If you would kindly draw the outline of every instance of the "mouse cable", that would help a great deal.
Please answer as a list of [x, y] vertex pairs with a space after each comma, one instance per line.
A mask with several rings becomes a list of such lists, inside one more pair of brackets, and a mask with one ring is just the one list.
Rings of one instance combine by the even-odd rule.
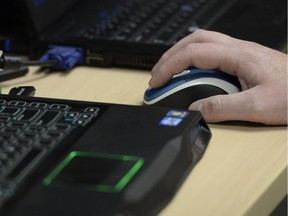
[[54, 66], [59, 62], [56, 60], [41, 61], [39, 60], [37, 61], [23, 60], [18, 56], [13, 56], [5, 55], [4, 57], [3, 53], [0, 59], [0, 68], [5, 70], [9, 70], [18, 69], [22, 67], [23, 66], [33, 66], [48, 67], [52, 67]]

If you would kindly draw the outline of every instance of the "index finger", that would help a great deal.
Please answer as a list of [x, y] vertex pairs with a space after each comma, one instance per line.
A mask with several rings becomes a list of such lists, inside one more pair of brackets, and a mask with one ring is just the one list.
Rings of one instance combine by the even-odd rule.
[[200, 68], [209, 69], [213, 69], [217, 68], [231, 74], [235, 75], [235, 71], [239, 70], [238, 69], [239, 61], [239, 51], [235, 47], [228, 44], [206, 43], [193, 43], [188, 45], [173, 55], [168, 59], [164, 62], [158, 66], [157, 70], [152, 75], [149, 85], [153, 88], [159, 87], [163, 85], [176, 74], [180, 73], [186, 69], [190, 66], [194, 66]]
[[212, 31], [202, 30], [203, 29], [198, 29], [193, 33], [187, 36], [181, 40], [163, 54], [156, 65], [152, 68], [151, 74], [157, 72], [159, 66], [165, 62], [172, 56], [178, 52], [183, 49], [188, 45], [192, 43], [216, 43], [225, 44], [234, 43], [237, 41], [242, 41], [237, 39], [236, 39], [224, 34]]

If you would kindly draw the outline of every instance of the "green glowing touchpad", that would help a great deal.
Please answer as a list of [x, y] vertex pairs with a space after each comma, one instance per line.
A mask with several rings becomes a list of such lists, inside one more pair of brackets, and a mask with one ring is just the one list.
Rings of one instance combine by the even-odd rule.
[[92, 153], [88, 152], [73, 151], [44, 179], [43, 183], [48, 186], [48, 185], [59, 186], [71, 186], [82, 187], [87, 189], [94, 190], [102, 192], [118, 192], [122, 190], [128, 183], [133, 177], [144, 163], [143, 159], [138, 157], [132, 156], [121, 155]]

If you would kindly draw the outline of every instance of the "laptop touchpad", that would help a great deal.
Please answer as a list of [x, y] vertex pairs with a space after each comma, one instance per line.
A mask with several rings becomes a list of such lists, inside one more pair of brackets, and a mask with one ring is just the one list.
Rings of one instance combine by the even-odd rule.
[[110, 154], [101, 154], [88, 152], [72, 151], [42, 182], [46, 185], [66, 187], [67, 186], [80, 187], [85, 189], [98, 191], [101, 192], [119, 192], [127, 185], [143, 164], [144, 160], [141, 158], [133, 156]]

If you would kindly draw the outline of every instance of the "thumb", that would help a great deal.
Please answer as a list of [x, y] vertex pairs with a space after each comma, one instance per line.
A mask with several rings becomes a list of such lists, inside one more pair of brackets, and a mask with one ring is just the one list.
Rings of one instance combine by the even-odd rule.
[[234, 120], [249, 121], [253, 120], [253, 114], [251, 111], [253, 110], [252, 106], [254, 98], [250, 96], [255, 94], [249, 94], [249, 90], [238, 93], [227, 95], [218, 95], [203, 99], [199, 100], [195, 102], [190, 105], [189, 109], [193, 110], [197, 110], [201, 112], [204, 118], [208, 123], [212, 123], [224, 121]]

